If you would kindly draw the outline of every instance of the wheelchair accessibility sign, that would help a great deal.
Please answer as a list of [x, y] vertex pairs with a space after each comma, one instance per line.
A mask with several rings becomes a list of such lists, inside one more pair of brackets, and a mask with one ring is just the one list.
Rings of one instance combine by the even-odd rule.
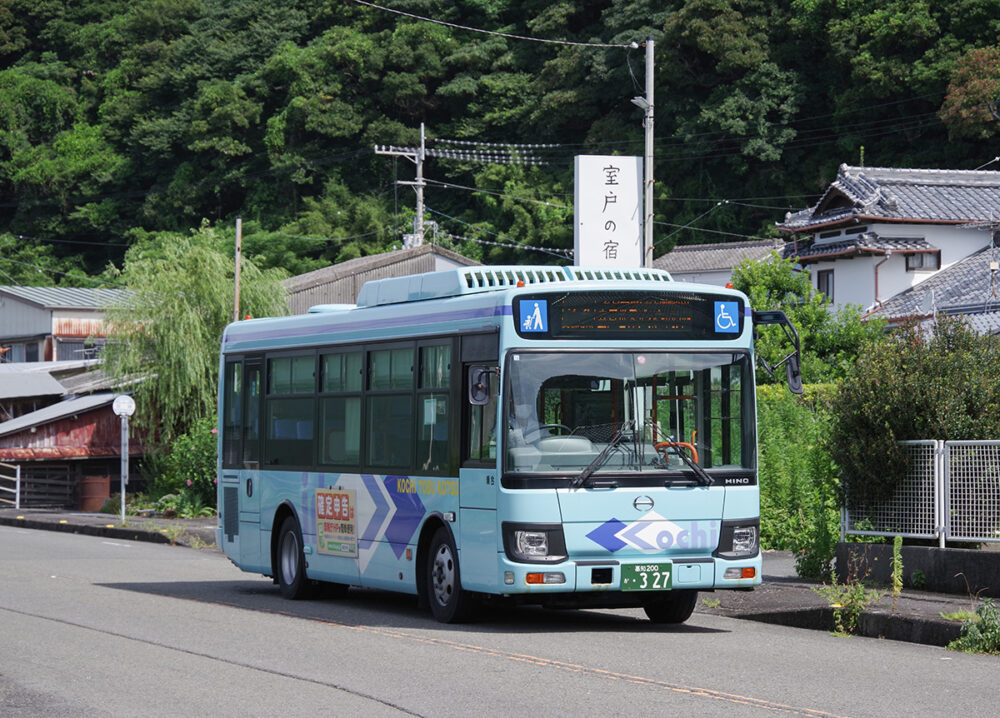
[[714, 325], [716, 333], [739, 333], [739, 320], [738, 316], [739, 306], [739, 302], [721, 301], [715, 301], [714, 316]]
[[520, 326], [522, 332], [539, 332], [544, 333], [548, 331], [547, 300], [525, 300], [520, 302]]

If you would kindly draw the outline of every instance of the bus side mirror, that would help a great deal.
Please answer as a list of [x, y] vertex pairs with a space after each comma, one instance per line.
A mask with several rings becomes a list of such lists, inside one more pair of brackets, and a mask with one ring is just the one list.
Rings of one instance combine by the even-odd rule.
[[798, 354], [791, 354], [786, 361], [786, 375], [789, 389], [792, 393], [801, 395], [803, 392], [803, 385], [801, 371]]
[[488, 404], [490, 400], [490, 375], [498, 372], [497, 368], [479, 365], [469, 367], [468, 378], [468, 400], [471, 405], [480, 406]]

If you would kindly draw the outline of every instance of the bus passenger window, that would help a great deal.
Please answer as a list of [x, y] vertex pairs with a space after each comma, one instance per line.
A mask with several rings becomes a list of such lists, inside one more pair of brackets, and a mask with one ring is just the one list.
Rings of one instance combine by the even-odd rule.
[[315, 360], [313, 355], [272, 358], [268, 360], [268, 395], [266, 399], [266, 460], [269, 465], [307, 466], [313, 464], [314, 414], [315, 410], [314, 387], [314, 374]]

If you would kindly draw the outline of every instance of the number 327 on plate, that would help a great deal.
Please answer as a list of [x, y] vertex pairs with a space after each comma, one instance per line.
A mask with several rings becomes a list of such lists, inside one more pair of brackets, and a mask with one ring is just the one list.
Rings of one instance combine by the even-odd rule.
[[651, 563], [649, 564], [626, 564], [622, 566], [621, 590], [626, 591], [653, 590], [670, 590], [672, 586], [672, 563]]

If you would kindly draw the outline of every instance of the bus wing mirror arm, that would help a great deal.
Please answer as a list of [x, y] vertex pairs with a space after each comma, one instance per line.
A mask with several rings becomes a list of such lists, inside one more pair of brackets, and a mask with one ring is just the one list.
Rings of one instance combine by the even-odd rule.
[[469, 368], [468, 377], [468, 400], [471, 405], [480, 406], [488, 404], [490, 400], [490, 382], [489, 375], [496, 374], [499, 378], [499, 368], [479, 365], [474, 365]]
[[775, 370], [783, 364], [786, 366], [786, 375], [788, 386], [791, 392], [797, 394], [802, 394], [803, 390], [801, 371], [801, 360], [799, 336], [795, 328], [782, 310], [753, 311], [753, 322], [755, 326], [775, 324], [780, 325], [793, 347], [793, 351], [772, 367], [764, 359], [760, 358], [762, 365], [773, 378]]

